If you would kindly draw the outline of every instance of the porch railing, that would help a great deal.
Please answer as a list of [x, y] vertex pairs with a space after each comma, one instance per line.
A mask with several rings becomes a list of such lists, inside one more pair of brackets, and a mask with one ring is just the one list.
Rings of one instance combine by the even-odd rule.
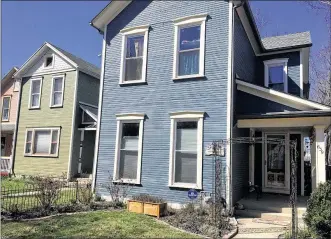
[[1, 165], [1, 172], [10, 173], [11, 169], [11, 158], [10, 156], [6, 157], [8, 156], [1, 156], [0, 167]]

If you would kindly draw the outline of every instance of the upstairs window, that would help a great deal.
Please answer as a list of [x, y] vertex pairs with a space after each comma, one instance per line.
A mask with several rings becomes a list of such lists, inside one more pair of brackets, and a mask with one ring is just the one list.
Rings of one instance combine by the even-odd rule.
[[276, 60], [272, 60], [264, 61], [265, 69], [265, 86], [278, 91], [284, 92], [288, 92], [287, 68], [287, 65], [288, 59], [274, 59]]
[[52, 85], [51, 102], [51, 107], [59, 107], [63, 106], [63, 100], [64, 82], [64, 76], [57, 76], [52, 78]]
[[37, 78], [35, 79], [31, 79], [30, 92], [29, 104], [29, 108], [32, 109], [40, 108], [41, 92], [42, 84], [42, 80], [41, 78]]
[[199, 77], [204, 76], [204, 69], [205, 47], [205, 31], [206, 19], [207, 15], [201, 15], [195, 16], [187, 17], [175, 20], [175, 38], [173, 79], [188, 78]]
[[44, 62], [44, 68], [52, 68], [54, 63], [54, 55], [48, 55], [50, 56], [46, 56]]
[[139, 27], [127, 29], [121, 31], [123, 35], [122, 42], [122, 59], [121, 63], [120, 84], [126, 84], [144, 82], [146, 81], [147, 52], [148, 30], [148, 26], [142, 26], [144, 27]]
[[2, 106], [2, 121], [9, 121], [10, 113], [10, 105], [11, 97], [9, 96], [5, 96], [3, 97]]

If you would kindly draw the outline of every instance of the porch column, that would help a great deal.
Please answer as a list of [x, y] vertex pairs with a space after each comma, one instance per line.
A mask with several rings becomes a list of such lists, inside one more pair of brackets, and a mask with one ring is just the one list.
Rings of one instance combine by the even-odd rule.
[[325, 125], [316, 125], [314, 126], [315, 132], [315, 138], [314, 143], [313, 143], [311, 152], [312, 154], [312, 190], [313, 190], [318, 187], [318, 184], [326, 181], [326, 177], [325, 158], [325, 148], [326, 150], [324, 131], [326, 127]]
[[[253, 185], [255, 184], [254, 180], [255, 170], [255, 145], [253, 144], [252, 143], [249, 147], [249, 180], [252, 184]], [[255, 129], [250, 128], [250, 138], [253, 139], [251, 138], [255, 137]]]
[[82, 153], [83, 149], [84, 133], [86, 131], [82, 130], [81, 130], [80, 145], [79, 157], [78, 166], [78, 174], [81, 174], [82, 173], [81, 169], [82, 165]]

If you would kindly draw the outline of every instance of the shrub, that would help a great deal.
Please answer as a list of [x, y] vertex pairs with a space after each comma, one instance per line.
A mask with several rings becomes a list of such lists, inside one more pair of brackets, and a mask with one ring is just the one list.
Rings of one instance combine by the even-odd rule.
[[327, 182], [319, 185], [317, 189], [312, 193], [308, 201], [307, 206], [307, 211], [304, 220], [307, 225], [309, 230], [313, 232], [320, 237], [325, 238], [329, 238], [331, 234], [331, 181]]
[[93, 197], [93, 195], [91, 189], [91, 184], [87, 184], [79, 187], [77, 187], [77, 198], [80, 203], [84, 204], [88, 204], [92, 201]]
[[132, 200], [141, 201], [141, 202], [158, 203], [164, 203], [164, 200], [161, 198], [149, 195], [150, 194], [138, 194], [140, 195], [136, 195], [132, 197]]
[[107, 190], [111, 197], [111, 200], [116, 203], [123, 202], [126, 197], [133, 186], [133, 184], [123, 182], [122, 180], [114, 181], [111, 176], [109, 176], [109, 180], [107, 183], [99, 185], [103, 188]]
[[64, 187], [66, 182], [63, 180], [58, 179], [47, 176], [43, 177], [39, 176], [34, 176], [32, 177], [31, 178], [31, 183], [35, 188], [35, 189], [39, 192], [35, 195], [38, 200], [43, 210], [48, 211], [50, 210], [59, 196], [62, 188]]

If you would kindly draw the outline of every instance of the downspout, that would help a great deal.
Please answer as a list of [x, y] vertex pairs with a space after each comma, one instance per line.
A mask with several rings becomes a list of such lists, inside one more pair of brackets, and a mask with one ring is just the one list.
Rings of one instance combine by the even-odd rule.
[[11, 172], [14, 176], [15, 175], [14, 171], [15, 159], [16, 152], [17, 136], [19, 120], [20, 108], [21, 103], [22, 87], [23, 83], [23, 79], [22, 78], [20, 79], [14, 79], [20, 82], [20, 85], [18, 95], [17, 105], [16, 118], [14, 134], [13, 141], [11, 159]]
[[232, 31], [230, 32], [231, 36], [231, 41], [229, 41], [229, 44], [231, 44], [229, 53], [231, 58], [230, 61], [230, 65], [229, 70], [230, 68], [229, 79], [230, 83], [228, 85], [230, 94], [228, 95], [230, 102], [229, 101], [230, 106], [229, 111], [230, 109], [230, 118], [228, 119], [229, 127], [228, 125], [229, 132], [227, 136], [228, 137], [230, 141], [229, 146], [229, 152], [228, 169], [229, 169], [228, 173], [229, 179], [228, 192], [228, 196], [226, 197], [228, 202], [229, 208], [232, 208], [233, 203], [232, 200], [232, 147], [232, 143], [231, 143], [233, 127], [233, 85], [234, 65], [234, 29], [235, 25], [234, 23], [235, 9], [236, 9], [243, 6], [244, 2], [240, 1], [237, 5], [235, 1], [229, 2], [231, 9], [231, 27]]

